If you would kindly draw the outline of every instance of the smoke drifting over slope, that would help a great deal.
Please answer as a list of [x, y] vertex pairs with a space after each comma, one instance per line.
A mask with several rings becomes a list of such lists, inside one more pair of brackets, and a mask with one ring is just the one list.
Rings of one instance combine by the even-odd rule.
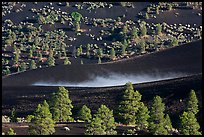
[[50, 81], [42, 81], [36, 82], [33, 84], [31, 85], [36, 86], [56, 86], [75, 87], [101, 87], [116, 86], [123, 85], [127, 83], [128, 82], [132, 82], [133, 84], [149, 82], [155, 81], [164, 80], [181, 77], [182, 76], [184, 76], [184, 74], [180, 73], [171, 73], [151, 75], [143, 74], [138, 75], [132, 74], [125, 74], [113, 73], [109, 73], [109, 74], [102, 76], [90, 76], [90, 79], [85, 81], [79, 82], [61, 81], [52, 82]]

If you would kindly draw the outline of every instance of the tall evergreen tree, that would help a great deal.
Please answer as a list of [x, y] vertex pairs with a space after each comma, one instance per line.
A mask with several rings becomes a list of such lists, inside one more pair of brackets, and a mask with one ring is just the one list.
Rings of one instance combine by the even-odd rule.
[[33, 118], [31, 123], [29, 125], [29, 134], [32, 135], [52, 135], [55, 131], [54, 125], [55, 123], [52, 119], [52, 114], [50, 113], [49, 106], [46, 101], [46, 99], [41, 106], [41, 104], [40, 103], [34, 113], [34, 118]]
[[141, 104], [137, 113], [136, 114], [136, 126], [140, 128], [142, 130], [143, 130], [147, 129], [149, 125], [148, 120], [150, 116], [149, 117], [149, 112], [147, 107], [145, 106], [143, 102], [141, 102]]
[[79, 119], [82, 120], [87, 121], [85, 122], [90, 122], [91, 118], [92, 118], [91, 111], [86, 105], [83, 105], [81, 109], [78, 114], [79, 115]]
[[191, 111], [192, 112], [196, 115], [197, 114], [199, 110], [198, 109], [198, 102], [195, 91], [193, 90], [192, 89], [189, 95], [189, 99], [187, 105], [187, 111]]
[[166, 114], [165, 117], [165, 128], [167, 129], [168, 133], [170, 133], [173, 127], [172, 126], [171, 120], [168, 114]]
[[149, 126], [150, 132], [154, 135], [167, 135], [168, 133], [166, 128], [165, 127], [166, 123], [165, 122], [164, 114], [165, 106], [160, 96], [155, 96], [157, 97], [154, 97], [152, 105], [150, 111]]
[[200, 127], [199, 123], [198, 123], [194, 113], [190, 111], [186, 112], [182, 112], [184, 113], [180, 116], [180, 130], [181, 134], [186, 135], [200, 135], [202, 134], [198, 131], [200, 128]]
[[96, 114], [95, 114], [93, 119], [89, 123], [86, 127], [87, 127], [87, 130], [85, 132], [86, 135], [115, 135], [118, 133], [115, 130], [116, 126], [115, 125], [115, 121], [113, 115], [113, 111], [108, 108], [104, 105], [101, 105], [101, 106], [98, 110]]
[[54, 120], [57, 122], [73, 121], [73, 118], [71, 117], [72, 113], [71, 111], [73, 107], [72, 102], [69, 97], [68, 90], [67, 90], [63, 87], [59, 87], [57, 92], [53, 93], [50, 102], [49, 100], [50, 108], [51, 112]]
[[102, 121], [102, 123], [101, 123], [104, 130], [107, 136], [108, 135], [114, 135], [118, 133], [115, 131], [116, 126], [115, 125], [115, 121], [113, 115], [113, 110], [111, 110], [107, 107], [105, 105], [101, 105], [101, 106], [98, 110], [95, 116], [95, 117], [99, 117]]
[[103, 128], [102, 124], [102, 120], [98, 117], [94, 117], [88, 125], [86, 125], [86, 129], [87, 128], [85, 132], [85, 135], [106, 135], [106, 134]]
[[123, 94], [122, 101], [121, 101], [118, 109], [119, 113], [118, 113], [120, 121], [125, 124], [135, 124], [136, 120], [136, 114], [138, 110], [140, 105], [141, 105], [141, 95], [138, 91], [134, 91], [133, 87], [131, 82], [127, 83], [126, 84], [126, 89]]

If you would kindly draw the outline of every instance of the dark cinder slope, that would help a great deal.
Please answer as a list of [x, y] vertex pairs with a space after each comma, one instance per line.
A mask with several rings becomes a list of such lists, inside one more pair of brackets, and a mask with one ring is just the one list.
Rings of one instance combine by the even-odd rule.
[[8, 86], [27, 86], [39, 81], [56, 82], [61, 82], [65, 81], [72, 82], [80, 82], [91, 79], [94, 75], [100, 76], [104, 76], [114, 72], [120, 74], [148, 74], [155, 75], [160, 74], [160, 75], [168, 73], [181, 73], [185, 75], [196, 74], [202, 72], [202, 41], [197, 41], [190, 43], [186, 44], [155, 53], [123, 60], [115, 62], [103, 64], [97, 65], [99, 64], [69, 65], [65, 66], [63, 65], [47, 68], [38, 69], [25, 72], [5, 77], [2, 79], [3, 87]]

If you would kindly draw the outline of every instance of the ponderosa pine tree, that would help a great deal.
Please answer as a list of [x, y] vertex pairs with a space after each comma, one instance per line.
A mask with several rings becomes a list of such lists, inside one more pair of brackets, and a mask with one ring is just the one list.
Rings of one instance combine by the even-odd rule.
[[51, 49], [49, 55], [47, 62], [48, 66], [55, 66], [55, 58], [53, 56], [53, 51]]
[[102, 120], [102, 124], [101, 122], [104, 132], [105, 130], [106, 135], [115, 135], [118, 133], [115, 131], [116, 125], [115, 127], [115, 122], [113, 114], [113, 110], [111, 110], [105, 105], [102, 104], [101, 107], [100, 107], [95, 115], [95, 117], [97, 117], [101, 119]]
[[200, 135], [202, 134], [198, 131], [200, 128], [200, 127], [199, 123], [198, 123], [194, 113], [190, 111], [186, 112], [182, 112], [184, 113], [180, 116], [180, 129], [179, 129], [181, 133], [181, 134], [186, 135]]
[[137, 113], [136, 114], [136, 126], [139, 127], [140, 130], [146, 130], [147, 129], [149, 125], [148, 120], [150, 116], [149, 115], [149, 111], [147, 107], [145, 106], [143, 102], [141, 102], [141, 104]]
[[165, 127], [167, 130], [170, 135], [171, 130], [173, 129], [172, 125], [171, 120], [168, 114], [166, 114], [165, 117], [165, 124], [166, 126]]
[[85, 105], [83, 105], [78, 114], [79, 115], [79, 119], [82, 120], [84, 120], [86, 122], [90, 122], [91, 118], [92, 120], [91, 110]]
[[159, 35], [161, 34], [162, 28], [160, 24], [157, 24], [156, 27], [156, 34]]
[[134, 91], [133, 87], [131, 82], [127, 83], [126, 84], [126, 89], [123, 94], [122, 101], [121, 101], [118, 109], [119, 113], [118, 114], [120, 121], [121, 122], [124, 124], [135, 124], [136, 120], [136, 114], [139, 109], [139, 107], [141, 104], [141, 96], [142, 96], [138, 91]]
[[86, 125], [86, 129], [87, 128], [85, 132], [85, 135], [106, 135], [106, 134], [103, 128], [102, 124], [102, 120], [98, 117], [93, 117], [95, 118], [91, 119], [91, 122]]
[[154, 135], [167, 135], [168, 133], [166, 128], [165, 127], [166, 124], [165, 121], [164, 115], [165, 105], [162, 101], [161, 97], [159, 96], [155, 96], [157, 97], [154, 97], [152, 105], [150, 111], [149, 125], [150, 133], [152, 133]]
[[112, 60], [115, 58], [115, 52], [114, 48], [111, 48], [110, 57]]
[[118, 133], [115, 130], [116, 126], [115, 125], [115, 121], [113, 115], [113, 111], [108, 108], [104, 105], [101, 105], [101, 106], [98, 110], [96, 114], [95, 114], [93, 119], [88, 123], [86, 127], [88, 129], [85, 132], [86, 135], [115, 135]]
[[138, 31], [136, 27], [134, 26], [131, 34], [133, 40], [134, 39], [138, 37]]
[[196, 115], [197, 114], [199, 110], [198, 109], [198, 102], [195, 91], [193, 90], [192, 89], [189, 95], [189, 99], [187, 105], [187, 111], [191, 111], [192, 112]]
[[46, 101], [45, 99], [42, 105], [40, 103], [34, 113], [34, 118], [33, 118], [31, 123], [29, 125], [29, 134], [32, 135], [52, 135], [55, 131], [54, 125], [55, 123], [53, 119], [52, 118], [52, 114], [50, 113], [49, 106]]
[[73, 107], [72, 102], [69, 97], [69, 95], [68, 90], [67, 90], [63, 87], [59, 87], [57, 92], [53, 93], [50, 102], [49, 100], [50, 108], [51, 112], [54, 120], [57, 122], [73, 121], [73, 118], [71, 117], [72, 113], [71, 111]]

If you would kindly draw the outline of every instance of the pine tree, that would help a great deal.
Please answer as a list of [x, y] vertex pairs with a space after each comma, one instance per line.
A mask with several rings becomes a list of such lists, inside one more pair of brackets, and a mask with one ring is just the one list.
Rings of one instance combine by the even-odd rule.
[[118, 109], [119, 113], [118, 116], [119, 114], [120, 121], [124, 124], [135, 124], [136, 120], [136, 114], [138, 110], [141, 103], [140, 100], [141, 102], [141, 95], [138, 91], [134, 91], [133, 87], [131, 82], [127, 83], [126, 84], [126, 89], [123, 94], [122, 101], [121, 101]]
[[31, 60], [30, 65], [30, 69], [36, 69], [36, 67], [37, 69], [36, 64], [34, 60]]
[[169, 134], [170, 132], [173, 128], [172, 125], [171, 120], [168, 114], [166, 114], [165, 117], [165, 127], [167, 130]]
[[157, 97], [154, 97], [152, 105], [150, 111], [149, 126], [150, 132], [154, 135], [167, 135], [168, 133], [166, 128], [165, 127], [165, 121], [164, 114], [165, 106], [160, 96], [155, 96]]
[[115, 58], [115, 52], [114, 48], [111, 48], [110, 57], [112, 60]]
[[82, 120], [87, 121], [85, 122], [90, 122], [91, 118], [92, 118], [91, 111], [86, 105], [83, 105], [81, 109], [81, 111], [80, 109], [78, 116], [79, 114], [79, 119]]
[[149, 17], [148, 13], [145, 13], [145, 19], [149, 19]]
[[98, 57], [100, 57], [100, 59], [103, 55], [103, 53], [102, 48], [99, 48], [98, 51]]
[[200, 128], [200, 127], [199, 123], [198, 123], [194, 113], [190, 111], [186, 112], [182, 112], [184, 113], [180, 116], [180, 128], [181, 134], [186, 135], [200, 135], [202, 134], [198, 131]]
[[73, 121], [73, 118], [71, 117], [72, 113], [71, 111], [73, 107], [72, 102], [69, 98], [68, 90], [67, 90], [63, 87], [59, 87], [58, 91], [55, 93], [53, 93], [49, 104], [50, 104], [50, 107], [53, 118], [56, 122], [61, 121], [59, 122], [69, 121]]
[[70, 65], [71, 63], [68, 58], [67, 56], [64, 61], [64, 65]]
[[10, 127], [7, 133], [9, 135], [16, 135], [15, 131], [11, 128]]
[[144, 40], [142, 40], [139, 44], [141, 54], [142, 53], [146, 52], [145, 51], [146, 44]]
[[161, 34], [162, 28], [160, 24], [157, 24], [156, 27], [156, 34], [159, 35]]
[[157, 6], [156, 9], [156, 14], [159, 14], [159, 6]]
[[192, 89], [189, 95], [189, 99], [187, 105], [187, 111], [191, 111], [192, 112], [196, 115], [197, 114], [199, 110], [198, 109], [198, 102], [195, 91], [193, 90]]
[[55, 58], [50, 54], [47, 61], [48, 66], [55, 66]]
[[178, 41], [174, 36], [171, 41], [170, 46], [177, 46], [178, 45]]
[[106, 134], [103, 128], [102, 124], [102, 120], [98, 117], [94, 117], [88, 125], [86, 125], [86, 128], [85, 135], [106, 135]]
[[113, 115], [113, 110], [110, 110], [109, 108], [102, 104], [100, 108], [98, 110], [95, 116], [96, 117], [100, 118], [102, 121], [102, 123], [101, 123], [104, 130], [107, 136], [108, 135], [114, 135], [118, 133], [115, 131], [116, 126], [115, 125], [115, 121]]
[[126, 47], [123, 43], [121, 46], [121, 55], [123, 56], [126, 52]]
[[76, 56], [79, 57], [81, 55], [80, 48], [77, 48], [76, 52]]
[[11, 115], [11, 122], [17, 122], [17, 119], [16, 112], [15, 108], [12, 108]]
[[148, 120], [150, 116], [149, 117], [149, 112], [147, 107], [145, 106], [143, 102], [141, 102], [141, 104], [137, 113], [136, 114], [136, 126], [140, 128], [139, 129], [143, 130], [147, 129], [149, 125]]
[[147, 29], [145, 24], [142, 24], [140, 27], [141, 36], [145, 36], [147, 33]]
[[45, 99], [42, 105], [40, 103], [34, 113], [34, 117], [32, 121], [29, 125], [29, 134], [32, 135], [52, 135], [55, 131], [54, 125], [55, 123], [52, 119], [52, 114], [50, 113], [49, 106], [46, 101]]
[[25, 62], [22, 62], [20, 66], [20, 71], [25, 71], [27, 68], [27, 66]]

